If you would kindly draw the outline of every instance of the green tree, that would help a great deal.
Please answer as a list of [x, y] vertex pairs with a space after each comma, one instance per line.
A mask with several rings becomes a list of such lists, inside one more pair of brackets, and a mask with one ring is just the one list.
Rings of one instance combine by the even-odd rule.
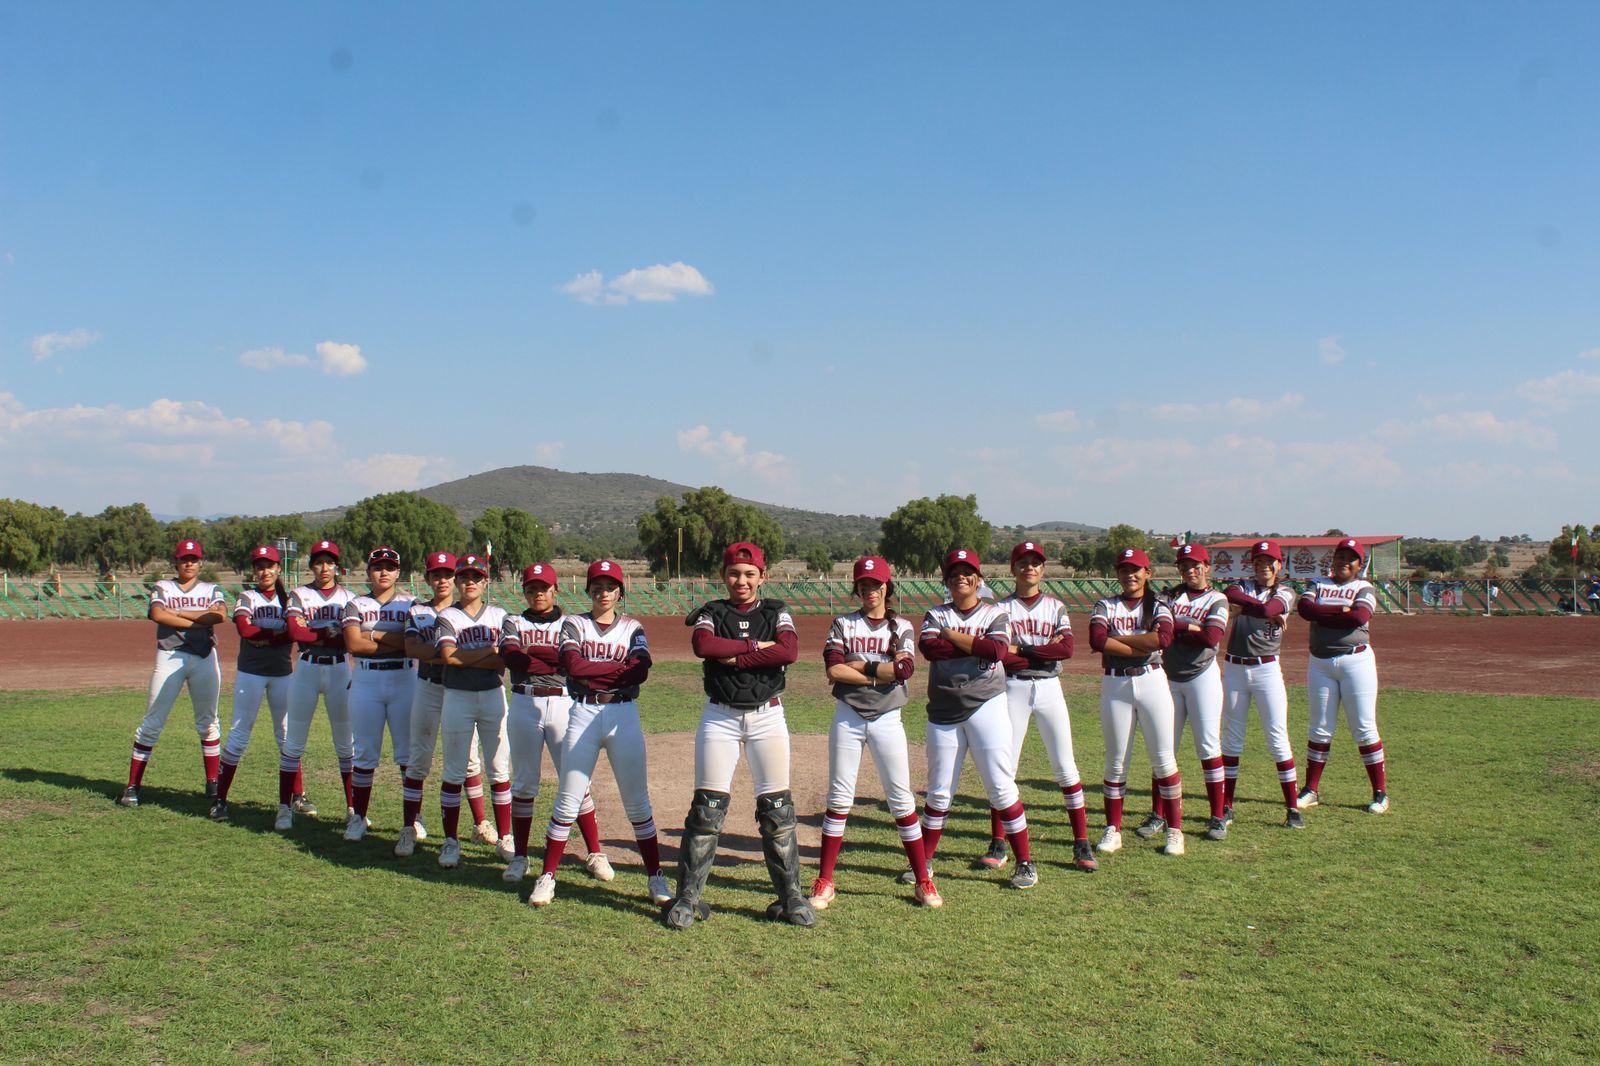
[[53, 561], [60, 565], [75, 567], [89, 567], [94, 562], [93, 549], [96, 537], [96, 518], [78, 512], [68, 516], [64, 521], [62, 533], [58, 540]]
[[[363, 499], [353, 506], [339, 519], [323, 528], [322, 534], [340, 545], [346, 565], [354, 569], [363, 566], [366, 552], [379, 545], [391, 546], [400, 554], [402, 570], [409, 573], [418, 566], [429, 551], [439, 550], [461, 551], [467, 543], [467, 531], [451, 508], [411, 492], [392, 492]], [[302, 542], [301, 553], [309, 546]]]
[[123, 506], [109, 506], [92, 520], [86, 554], [103, 573], [119, 569], [138, 570], [153, 559], [164, 558], [173, 546], [167, 543], [165, 527], [151, 515], [145, 504], [141, 502]]
[[805, 552], [804, 557], [807, 568], [825, 576], [831, 572], [834, 559], [826, 545], [817, 542]]
[[472, 523], [470, 535], [474, 545], [494, 544], [493, 565], [497, 572], [503, 566], [515, 571], [535, 561], [543, 561], [550, 558], [551, 543], [549, 533], [541, 523], [526, 511], [513, 507], [489, 507]]
[[230, 516], [211, 524], [205, 533], [208, 553], [220, 559], [233, 569], [242, 573], [249, 573], [250, 561], [254, 549], [262, 544], [275, 546], [279, 538], [293, 542], [301, 552], [314, 540], [301, 514], [269, 516]]
[[46, 507], [20, 500], [0, 499], [0, 568], [15, 574], [26, 576], [45, 570], [55, 558], [66, 527], [66, 514], [58, 508]]
[[754, 506], [737, 501], [719, 487], [709, 486], [684, 493], [681, 504], [668, 496], [659, 497], [653, 511], [643, 513], [637, 518], [638, 540], [653, 573], [660, 576], [673, 574], [678, 558], [678, 529], [683, 529], [682, 572], [704, 576], [718, 572], [722, 552], [729, 543], [746, 540], [761, 546], [770, 564], [784, 557], [787, 545], [784, 534], [774, 519]]
[[1550, 542], [1548, 553], [1558, 571], [1570, 574], [1574, 562], [1571, 552], [1574, 532], [1578, 537], [1576, 565], [1581, 572], [1594, 572], [1600, 569], [1600, 525], [1585, 528], [1581, 525], [1563, 525], [1561, 532]]
[[926, 497], [910, 501], [894, 511], [882, 524], [882, 537], [879, 544], [880, 553], [894, 566], [916, 573], [937, 573], [947, 552], [957, 547], [964, 547], [977, 552], [981, 558], [990, 553], [992, 526], [979, 515], [976, 496], [941, 495], [936, 500]]
[[192, 539], [200, 542], [203, 549], [209, 552], [213, 551], [213, 545], [207, 543], [207, 524], [199, 518], [187, 517], [164, 523], [165, 539], [175, 545], [179, 539]]

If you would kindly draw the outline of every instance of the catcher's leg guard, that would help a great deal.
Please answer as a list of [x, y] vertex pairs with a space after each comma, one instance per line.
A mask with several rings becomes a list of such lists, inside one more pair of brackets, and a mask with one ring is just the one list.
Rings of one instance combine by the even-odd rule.
[[679, 859], [677, 897], [663, 909], [663, 921], [669, 928], [682, 929], [689, 927], [695, 920], [709, 918], [710, 908], [699, 900], [712, 865], [730, 800], [730, 794], [708, 790], [696, 790], [686, 820]]
[[795, 811], [790, 791], [786, 790], [757, 796], [757, 817], [767, 868], [778, 898], [767, 910], [769, 919], [786, 921], [797, 926], [810, 927], [816, 925], [816, 915], [800, 887], [800, 865], [796, 832]]

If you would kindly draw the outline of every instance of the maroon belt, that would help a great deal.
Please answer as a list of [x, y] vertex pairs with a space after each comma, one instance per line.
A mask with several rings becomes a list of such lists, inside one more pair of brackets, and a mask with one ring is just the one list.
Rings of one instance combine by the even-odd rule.
[[1363, 644], [1347, 648], [1336, 648], [1321, 652], [1313, 651], [1312, 656], [1321, 659], [1330, 659], [1363, 652], [1368, 650], [1369, 645]]
[[1225, 658], [1227, 663], [1245, 666], [1254, 666], [1275, 663], [1279, 657], [1275, 655], [1256, 657], [1244, 657], [1227, 654]]
[[1162, 670], [1161, 664], [1155, 663], [1149, 665], [1130, 668], [1109, 668], [1104, 670], [1105, 676], [1126, 677], [1137, 677], [1148, 673]]
[[525, 683], [512, 686], [512, 692], [537, 697], [563, 696], [567, 694], [566, 688], [556, 686], [536, 686], [529, 683]]

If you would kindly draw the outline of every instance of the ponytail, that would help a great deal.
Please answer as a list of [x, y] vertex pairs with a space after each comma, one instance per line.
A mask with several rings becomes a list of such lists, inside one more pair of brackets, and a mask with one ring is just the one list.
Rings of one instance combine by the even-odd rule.
[[275, 584], [275, 594], [280, 607], [286, 607], [288, 603], [288, 595], [285, 583], [280, 570], [280, 572]]

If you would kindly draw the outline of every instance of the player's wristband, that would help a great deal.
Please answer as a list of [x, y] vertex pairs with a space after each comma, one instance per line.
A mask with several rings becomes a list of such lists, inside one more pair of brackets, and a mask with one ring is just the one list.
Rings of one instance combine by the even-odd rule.
[[877, 681], [877, 669], [878, 663], [875, 661], [869, 661], [864, 664], [865, 668], [863, 672], [871, 681]]

